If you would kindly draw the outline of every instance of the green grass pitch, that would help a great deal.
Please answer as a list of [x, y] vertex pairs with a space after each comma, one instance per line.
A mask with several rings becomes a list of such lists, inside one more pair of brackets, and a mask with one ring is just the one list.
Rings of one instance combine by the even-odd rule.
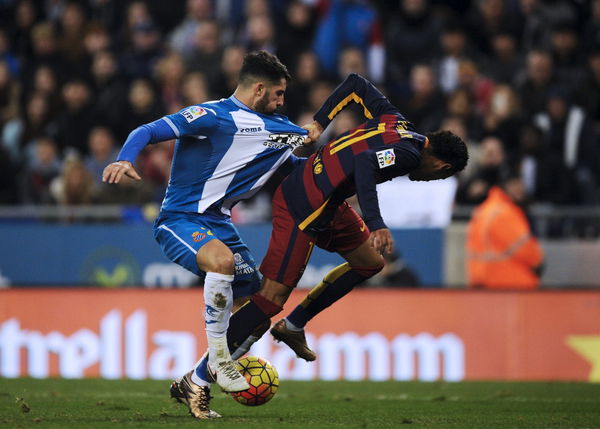
[[214, 388], [213, 408], [225, 417], [217, 420], [198, 421], [189, 416], [186, 407], [171, 400], [168, 393], [169, 381], [161, 381], [30, 379], [0, 379], [0, 428], [118, 428], [122, 427], [165, 428], [209, 427], [214, 428], [322, 428], [439, 427], [468, 428], [600, 428], [600, 384], [545, 382], [464, 382], [460, 383], [376, 382], [301, 382], [283, 381], [280, 390], [271, 402], [259, 407], [244, 407]]

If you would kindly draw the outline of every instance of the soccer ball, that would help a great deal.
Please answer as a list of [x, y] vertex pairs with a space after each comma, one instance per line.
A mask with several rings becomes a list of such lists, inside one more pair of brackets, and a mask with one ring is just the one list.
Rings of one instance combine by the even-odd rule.
[[243, 405], [250, 406], [257, 406], [265, 404], [274, 396], [278, 389], [279, 385], [279, 380], [277, 371], [269, 362], [261, 358], [253, 356], [248, 356], [237, 360], [237, 368], [250, 385], [250, 388], [244, 391], [230, 393], [234, 400]]

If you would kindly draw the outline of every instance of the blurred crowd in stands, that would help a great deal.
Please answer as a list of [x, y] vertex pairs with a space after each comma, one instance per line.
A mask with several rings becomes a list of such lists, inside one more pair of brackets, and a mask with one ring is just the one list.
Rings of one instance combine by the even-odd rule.
[[[306, 123], [336, 85], [351, 71], [369, 77], [422, 133], [446, 127], [464, 138], [470, 146], [473, 161], [461, 177], [456, 199], [459, 204], [477, 204], [484, 200], [490, 187], [507, 174], [520, 174], [530, 201], [566, 205], [598, 204], [600, 177], [600, 0], [449, 0], [362, 1], [358, 0], [131, 0], [0, 0], [0, 204], [107, 204], [160, 202], [169, 176], [173, 141], [148, 147], [137, 162], [144, 179], [141, 183], [128, 182], [109, 188], [101, 183], [101, 171], [114, 158], [131, 129], [195, 103], [227, 97], [233, 92], [245, 52], [262, 48], [279, 56], [294, 76], [287, 90], [285, 114], [301, 125]], [[238, 222], [260, 220], [268, 214], [268, 196], [240, 211]], [[339, 118], [327, 135], [345, 130], [358, 123], [361, 117], [351, 110]]]

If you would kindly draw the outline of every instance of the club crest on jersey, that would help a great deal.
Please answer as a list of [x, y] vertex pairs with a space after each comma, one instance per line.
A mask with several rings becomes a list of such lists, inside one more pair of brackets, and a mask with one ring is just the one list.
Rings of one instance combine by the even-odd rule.
[[189, 123], [200, 117], [205, 115], [207, 113], [205, 109], [201, 107], [197, 106], [192, 106], [182, 111], [181, 114], [186, 120]]
[[388, 149], [376, 152], [376, 154], [380, 170], [381, 169], [395, 164], [395, 157], [396, 157], [393, 149]]

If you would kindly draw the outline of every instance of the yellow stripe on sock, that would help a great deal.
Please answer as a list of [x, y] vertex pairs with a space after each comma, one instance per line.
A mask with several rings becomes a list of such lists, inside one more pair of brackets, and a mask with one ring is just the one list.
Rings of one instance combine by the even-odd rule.
[[304, 308], [306, 308], [310, 302], [314, 301], [329, 285], [333, 283], [344, 274], [351, 270], [349, 263], [347, 262], [336, 267], [326, 274], [322, 281], [311, 290], [306, 297], [300, 304]]

